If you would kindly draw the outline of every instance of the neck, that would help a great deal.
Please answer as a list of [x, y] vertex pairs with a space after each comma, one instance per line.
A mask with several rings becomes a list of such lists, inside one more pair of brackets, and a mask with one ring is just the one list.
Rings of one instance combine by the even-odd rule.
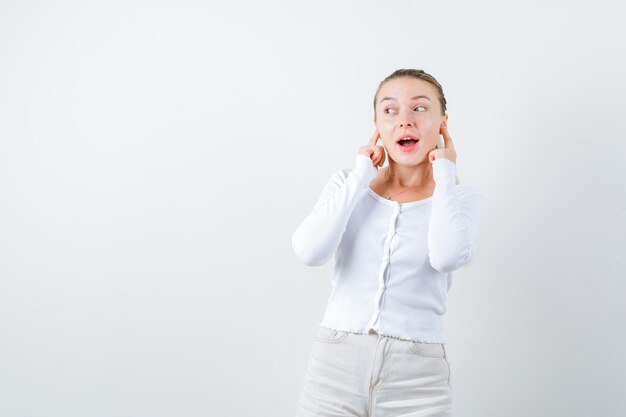
[[413, 187], [417, 188], [422, 187], [427, 187], [431, 185], [433, 181], [432, 166], [428, 159], [426, 159], [419, 164], [410, 166], [397, 164], [394, 160], [390, 160], [385, 177], [386, 182], [389, 188], [404, 188]]

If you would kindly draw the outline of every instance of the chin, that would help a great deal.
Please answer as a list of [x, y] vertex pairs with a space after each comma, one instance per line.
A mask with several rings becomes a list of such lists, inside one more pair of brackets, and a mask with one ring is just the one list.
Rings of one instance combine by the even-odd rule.
[[410, 155], [400, 155], [396, 158], [392, 158], [396, 164], [406, 166], [416, 166], [428, 160], [427, 156], [421, 155], [414, 154]]

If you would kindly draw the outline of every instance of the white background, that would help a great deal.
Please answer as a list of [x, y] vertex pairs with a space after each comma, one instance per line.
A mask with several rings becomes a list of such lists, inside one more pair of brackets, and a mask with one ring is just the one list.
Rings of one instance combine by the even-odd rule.
[[448, 100], [449, 130], [456, 146], [459, 180], [481, 191], [486, 200], [476, 260], [455, 274], [445, 318], [445, 334], [452, 371], [455, 415], [464, 417], [617, 416], [626, 415], [626, 285], [625, 82], [623, 7], [618, 1], [228, 1], [6, 1], [0, 1], [0, 413], [1, 417], [293, 416], [312, 343], [330, 291], [330, 264], [315, 268], [304, 266], [291, 251], [291, 234], [310, 211], [332, 171], [353, 165], [356, 152], [373, 134], [373, 96], [378, 83], [397, 68], [422, 68], [439, 79]]

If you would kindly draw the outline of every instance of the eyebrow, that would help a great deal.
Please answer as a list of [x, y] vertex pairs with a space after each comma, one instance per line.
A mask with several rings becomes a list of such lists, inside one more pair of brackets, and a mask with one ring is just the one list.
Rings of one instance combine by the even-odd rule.
[[[411, 100], [422, 98], [428, 99], [429, 101], [433, 101], [427, 96], [423, 95], [419, 95], [411, 98]], [[381, 99], [379, 103], [381, 103], [386, 100], [390, 100], [397, 101], [397, 99], [393, 97], [385, 97]]]

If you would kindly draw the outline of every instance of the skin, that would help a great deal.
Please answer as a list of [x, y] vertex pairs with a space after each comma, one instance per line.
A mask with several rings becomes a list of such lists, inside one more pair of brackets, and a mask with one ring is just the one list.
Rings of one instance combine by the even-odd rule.
[[[448, 114], [442, 114], [442, 110], [435, 87], [426, 81], [410, 77], [400, 77], [389, 81], [382, 86], [376, 99], [375, 130], [368, 143], [358, 151], [371, 158], [374, 167], [379, 168], [384, 164], [387, 154], [389, 158], [388, 167], [381, 169], [371, 185], [374, 190], [381, 191], [386, 196], [402, 192], [396, 200], [427, 197], [433, 194], [435, 184], [432, 172], [432, 163], [435, 159], [446, 158], [456, 163], [456, 152], [447, 128]], [[403, 152], [396, 141], [407, 132], [419, 138], [416, 148], [410, 152]], [[445, 147], [436, 150], [437, 136], [442, 133]], [[412, 99], [412, 97], [423, 95], [429, 98]], [[377, 144], [380, 139], [383, 146]], [[391, 100], [384, 99], [391, 96]]]

